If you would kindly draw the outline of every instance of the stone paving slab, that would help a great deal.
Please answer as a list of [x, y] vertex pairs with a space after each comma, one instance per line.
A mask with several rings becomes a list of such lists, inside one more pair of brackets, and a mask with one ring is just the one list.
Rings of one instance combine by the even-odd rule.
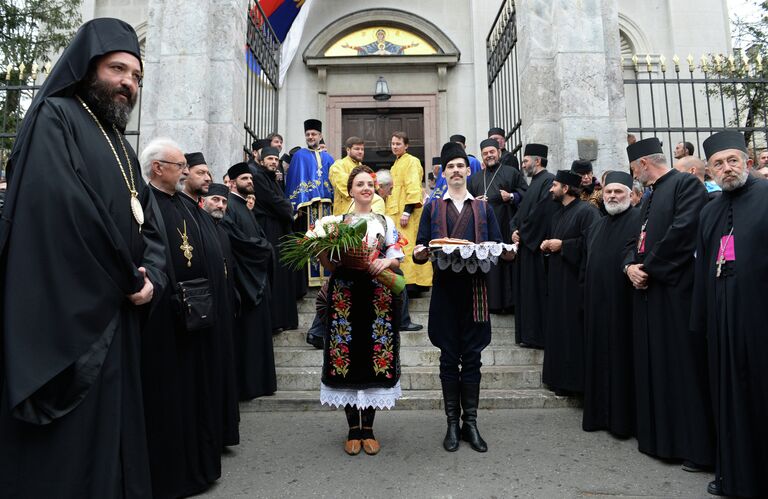
[[383, 448], [378, 456], [347, 456], [342, 450], [346, 434], [346, 422], [342, 411], [298, 413], [243, 413], [241, 425], [241, 444], [226, 454], [223, 460], [223, 473], [219, 483], [201, 497], [212, 498], [440, 498], [672, 498], [704, 498], [712, 474], [683, 472], [679, 465], [665, 463], [639, 453], [635, 439], [619, 440], [604, 432], [587, 433], [581, 430], [581, 411], [577, 409], [550, 409], [546, 410], [480, 410], [479, 427], [489, 446], [489, 452], [482, 454], [472, 451], [464, 442], [456, 453], [445, 452], [441, 445], [445, 429], [443, 411], [378, 411], [374, 431]]

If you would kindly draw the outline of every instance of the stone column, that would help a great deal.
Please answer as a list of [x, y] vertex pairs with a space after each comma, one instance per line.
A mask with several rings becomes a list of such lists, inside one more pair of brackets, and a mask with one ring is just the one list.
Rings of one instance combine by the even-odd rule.
[[585, 0], [571, 1], [530, 0], [518, 2], [518, 59], [520, 67], [520, 93], [524, 142], [540, 142], [550, 146], [549, 170], [553, 171], [570, 168], [571, 162], [579, 157], [579, 142], [596, 141], [598, 149], [597, 159], [594, 163], [596, 177], [605, 170], [622, 168], [628, 170], [625, 152], [626, 142], [626, 123], [620, 60], [620, 50], [617, 1], [613, 0]]
[[221, 182], [222, 176], [229, 166], [243, 159], [246, 73], [244, 53], [246, 26], [247, 0], [209, 0], [205, 2], [190, 2], [182, 0], [149, 0], [148, 30], [145, 60], [145, 77], [143, 91], [141, 147], [154, 137], [165, 136], [177, 141], [185, 152], [202, 151], [211, 167], [214, 181]]

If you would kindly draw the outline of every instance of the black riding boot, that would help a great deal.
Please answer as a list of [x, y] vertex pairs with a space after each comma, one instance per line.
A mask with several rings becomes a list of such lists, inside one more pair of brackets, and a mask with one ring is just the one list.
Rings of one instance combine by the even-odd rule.
[[445, 413], [447, 418], [447, 429], [443, 444], [446, 451], [453, 452], [459, 449], [460, 431], [459, 422], [461, 411], [459, 386], [459, 382], [444, 382], [441, 383], [443, 396]]
[[463, 424], [461, 430], [462, 439], [468, 442], [473, 449], [478, 452], [486, 452], [488, 448], [486, 443], [481, 437], [477, 428], [477, 412], [479, 401], [479, 395], [480, 387], [479, 383], [461, 383], [461, 405], [463, 413], [462, 416]]

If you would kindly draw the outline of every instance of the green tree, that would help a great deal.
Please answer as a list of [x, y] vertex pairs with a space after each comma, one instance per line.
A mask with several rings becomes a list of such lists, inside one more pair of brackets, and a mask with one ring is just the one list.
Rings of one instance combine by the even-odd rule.
[[35, 77], [69, 41], [80, 23], [80, 0], [0, 0], [0, 128], [0, 156], [5, 156], [12, 145], [12, 138], [32, 97], [32, 90], [20, 88], [34, 83]]

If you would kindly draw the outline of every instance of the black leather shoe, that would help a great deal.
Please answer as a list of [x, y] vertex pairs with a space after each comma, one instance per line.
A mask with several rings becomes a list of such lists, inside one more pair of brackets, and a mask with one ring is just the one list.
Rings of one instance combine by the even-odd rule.
[[323, 349], [324, 345], [324, 343], [323, 338], [318, 337], [310, 334], [307, 334], [306, 338], [306, 342], [311, 345], [316, 349]]
[[478, 452], [487, 452], [488, 448], [486, 443], [480, 435], [476, 424], [477, 418], [477, 411], [479, 403], [479, 383], [460, 383], [461, 395], [461, 403], [463, 424], [461, 428], [461, 435], [463, 440], [467, 441], [474, 450]]
[[453, 452], [458, 450], [461, 437], [459, 423], [461, 409], [460, 406], [460, 392], [459, 383], [455, 382], [442, 382], [442, 388], [444, 403], [444, 407], [447, 419], [447, 429], [443, 444], [446, 451]]
[[405, 325], [401, 325], [400, 330], [403, 331], [418, 331], [423, 329], [423, 325], [411, 322], [411, 323]]
[[681, 469], [688, 472], [703, 472], [710, 471], [712, 468], [700, 465], [686, 459], [681, 465]]
[[722, 489], [717, 480], [713, 480], [708, 484], [707, 491], [708, 494], [716, 496], [723, 496], [725, 495]]

